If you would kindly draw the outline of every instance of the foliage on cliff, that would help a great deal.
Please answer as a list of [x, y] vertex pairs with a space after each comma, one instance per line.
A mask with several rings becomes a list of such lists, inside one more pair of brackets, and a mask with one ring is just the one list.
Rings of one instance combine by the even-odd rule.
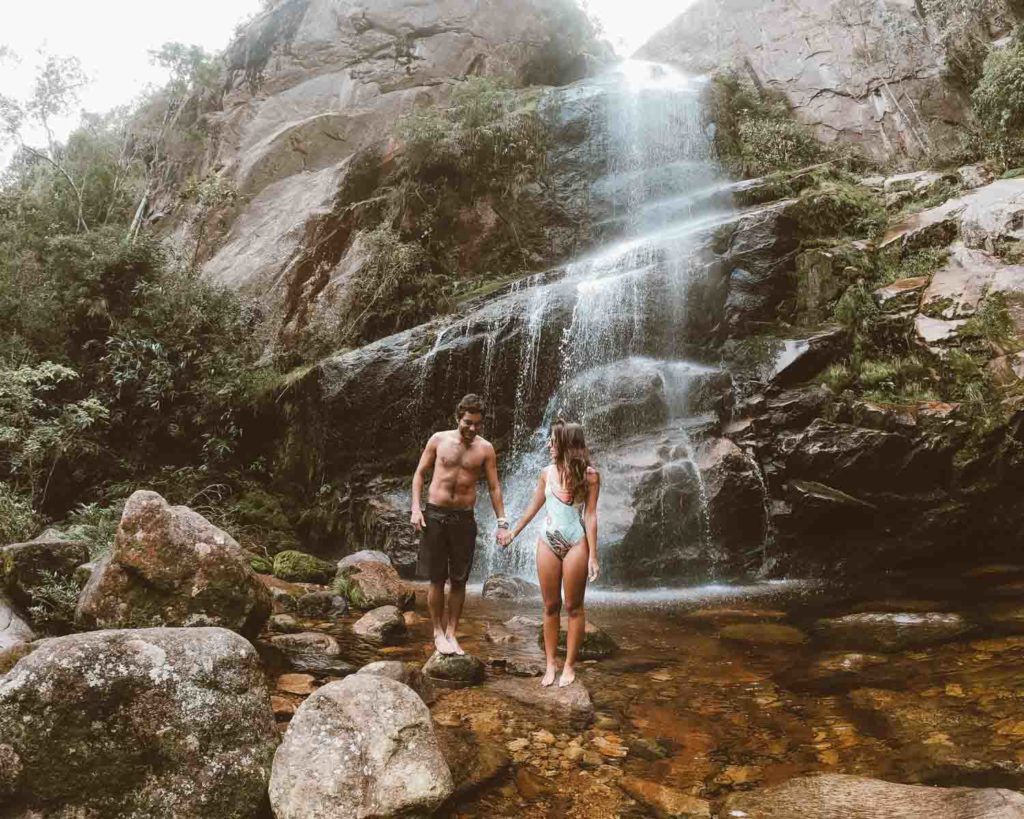
[[1013, 43], [1005, 48], [991, 51], [986, 58], [980, 80], [973, 93], [974, 110], [983, 132], [987, 148], [1004, 167], [1013, 167], [1024, 162], [1024, 78], [1024, 40], [1019, 35]]

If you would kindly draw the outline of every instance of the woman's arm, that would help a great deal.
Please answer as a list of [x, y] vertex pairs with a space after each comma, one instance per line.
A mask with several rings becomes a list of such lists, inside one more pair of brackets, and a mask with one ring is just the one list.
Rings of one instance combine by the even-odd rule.
[[524, 511], [522, 516], [511, 532], [510, 541], [514, 539], [521, 531], [527, 527], [544, 504], [545, 501], [546, 471], [542, 470], [534, 493], [527, 507]]
[[587, 473], [588, 482], [586, 504], [584, 514], [584, 525], [589, 553], [589, 581], [597, 580], [600, 570], [597, 552], [597, 535], [598, 531], [597, 518], [597, 506], [600, 490], [600, 474], [595, 470]]

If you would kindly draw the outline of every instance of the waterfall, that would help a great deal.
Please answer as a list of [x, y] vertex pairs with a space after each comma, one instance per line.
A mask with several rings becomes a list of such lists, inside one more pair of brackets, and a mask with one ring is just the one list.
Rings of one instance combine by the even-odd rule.
[[[611, 204], [606, 226], [614, 239], [568, 265], [560, 281], [537, 285], [524, 302], [523, 335], [519, 360], [512, 452], [506, 454], [502, 467], [507, 513], [513, 519], [521, 513], [534, 491], [540, 469], [548, 462], [546, 441], [549, 424], [560, 414], [583, 423], [598, 455], [631, 419], [655, 404], [661, 423], [678, 425], [692, 415], [693, 387], [715, 370], [686, 360], [683, 342], [689, 288], [699, 271], [694, 263], [696, 244], [732, 215], [730, 189], [713, 160], [709, 135], [702, 122], [699, 99], [703, 81], [661, 64], [626, 60], [599, 76], [582, 82], [596, 85], [603, 103], [590, 131], [604, 157], [605, 174], [593, 184], [594, 195]], [[542, 514], [508, 551], [500, 551], [491, 540], [493, 517], [486, 493], [481, 493], [478, 510], [482, 545], [477, 568], [480, 575], [501, 571], [531, 577], [534, 573], [533, 549]], [[563, 292], [572, 288], [573, 310], [556, 349], [542, 343], [545, 315], [555, 292]], [[537, 374], [543, 356], [555, 357], [560, 374], [539, 427], [531, 427], [526, 409], [540, 399]], [[701, 482], [701, 537], [707, 537], [708, 515]], [[659, 396], [657, 402], [642, 403], [651, 386]], [[684, 432], [682, 449], [692, 462], [692, 450]], [[625, 408], [621, 413], [608, 412], [613, 399]], [[601, 441], [601, 429], [610, 431]]]

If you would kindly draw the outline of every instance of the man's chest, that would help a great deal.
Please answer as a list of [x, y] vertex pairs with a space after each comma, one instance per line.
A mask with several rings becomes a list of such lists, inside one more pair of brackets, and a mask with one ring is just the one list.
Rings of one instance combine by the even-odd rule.
[[455, 444], [446, 444], [439, 447], [437, 459], [440, 466], [446, 470], [465, 470], [478, 472], [482, 464], [482, 456], [474, 450]]

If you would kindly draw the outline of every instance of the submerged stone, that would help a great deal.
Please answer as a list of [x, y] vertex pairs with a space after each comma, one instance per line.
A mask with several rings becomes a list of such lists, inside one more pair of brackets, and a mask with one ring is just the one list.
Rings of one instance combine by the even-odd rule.
[[815, 632], [820, 639], [833, 645], [871, 651], [899, 651], [953, 640], [971, 631], [971, 626], [959, 614], [932, 612], [882, 612], [853, 614], [838, 618], [819, 620], [815, 626]]
[[488, 683], [486, 690], [536, 709], [544, 714], [578, 728], [588, 725], [594, 720], [594, 708], [589, 692], [579, 679], [569, 686], [559, 687], [557, 684], [543, 688], [535, 678], [503, 677]]
[[720, 632], [721, 639], [758, 645], [797, 645], [805, 642], [807, 638], [804, 633], [793, 627], [775, 623], [737, 623], [724, 626]]

